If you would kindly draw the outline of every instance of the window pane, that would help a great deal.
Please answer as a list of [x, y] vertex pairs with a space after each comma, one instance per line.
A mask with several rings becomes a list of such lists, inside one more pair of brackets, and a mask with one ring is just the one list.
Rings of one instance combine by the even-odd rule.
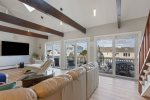
[[[116, 67], [116, 75], [124, 76], [129, 77], [134, 77], [135, 70], [133, 69], [135, 69], [134, 66], [135, 52], [134, 53], [135, 45], [135, 38], [134, 38], [128, 37], [130, 38], [116, 39], [115, 40], [115, 45], [116, 53], [115, 57], [116, 61], [115, 59]], [[122, 56], [123, 55], [125, 56]]]
[[112, 74], [113, 73], [112, 62], [112, 55], [113, 57], [112, 52], [112, 44], [113, 40], [111, 39], [99, 39], [101, 40], [97, 40], [97, 60], [99, 67], [99, 72], [101, 73]]
[[88, 42], [86, 41], [80, 41], [82, 42], [77, 42], [77, 66], [80, 66], [84, 64], [87, 64], [88, 56], [87, 55], [88, 51], [87, 50], [88, 46]]
[[66, 62], [67, 68], [75, 68], [75, 44], [73, 43], [67, 43], [66, 46]]

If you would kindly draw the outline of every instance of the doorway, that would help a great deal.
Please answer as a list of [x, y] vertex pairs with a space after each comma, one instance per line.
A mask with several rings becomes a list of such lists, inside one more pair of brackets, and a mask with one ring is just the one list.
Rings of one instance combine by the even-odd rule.
[[136, 35], [122, 34], [124, 35], [105, 36], [99, 37], [95, 37], [95, 43], [96, 47], [95, 52], [95, 60], [98, 64], [99, 68], [99, 72], [101, 75], [105, 75], [109, 76], [118, 77], [131, 78], [131, 79], [135, 78], [136, 69], [135, 64], [135, 53], [137, 36]]
[[87, 38], [83, 39], [77, 39], [69, 40], [65, 40], [64, 44], [65, 46], [65, 64], [67, 68], [68, 69], [72, 69], [76, 67], [79, 67], [84, 64], [87, 64], [89, 59], [89, 39]]
[[61, 46], [60, 42], [48, 42], [50, 43], [46, 43], [45, 48], [45, 57], [48, 59], [52, 59], [54, 62], [54, 67], [55, 67], [59, 68], [60, 66], [61, 52]]

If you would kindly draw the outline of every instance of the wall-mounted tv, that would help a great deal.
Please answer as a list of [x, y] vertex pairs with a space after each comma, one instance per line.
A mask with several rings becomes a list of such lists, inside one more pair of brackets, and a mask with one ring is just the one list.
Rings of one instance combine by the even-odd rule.
[[3, 56], [9, 56], [24, 55], [29, 55], [29, 43], [24, 43], [14, 42], [6, 41], [2, 41], [2, 45], [1, 54]]

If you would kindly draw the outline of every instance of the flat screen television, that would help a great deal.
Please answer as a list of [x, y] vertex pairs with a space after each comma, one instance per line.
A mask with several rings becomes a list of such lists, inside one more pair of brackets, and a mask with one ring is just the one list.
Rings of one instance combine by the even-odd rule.
[[1, 52], [2, 50], [1, 55], [4, 56], [10, 56], [23, 55], [29, 55], [29, 43], [22, 43], [16, 42], [2, 41], [2, 48]]

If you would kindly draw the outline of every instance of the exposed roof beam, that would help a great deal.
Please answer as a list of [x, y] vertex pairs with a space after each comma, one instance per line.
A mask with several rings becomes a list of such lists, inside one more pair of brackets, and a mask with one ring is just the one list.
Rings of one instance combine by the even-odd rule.
[[18, 0], [20, 1], [27, 4], [28, 5], [29, 5], [42, 12], [48, 15], [50, 15], [64, 22], [77, 29], [84, 33], [86, 33], [86, 29], [82, 26], [76, 22], [72, 20], [72, 19], [65, 15], [61, 12], [49, 4], [43, 0]]
[[48, 39], [48, 36], [35, 33], [22, 30], [14, 28], [12, 28], [5, 26], [0, 25], [0, 31], [12, 33], [22, 35], [34, 37], [45, 39]]
[[118, 28], [122, 27], [121, 26], [121, 0], [116, 0], [116, 4], [117, 16], [117, 20]]
[[13, 16], [0, 12], [0, 21], [2, 21], [17, 25], [24, 27], [33, 29], [44, 32], [50, 33], [55, 35], [62, 36], [63, 38], [64, 34], [65, 33], [60, 32], [50, 28], [40, 25], [27, 21]]

